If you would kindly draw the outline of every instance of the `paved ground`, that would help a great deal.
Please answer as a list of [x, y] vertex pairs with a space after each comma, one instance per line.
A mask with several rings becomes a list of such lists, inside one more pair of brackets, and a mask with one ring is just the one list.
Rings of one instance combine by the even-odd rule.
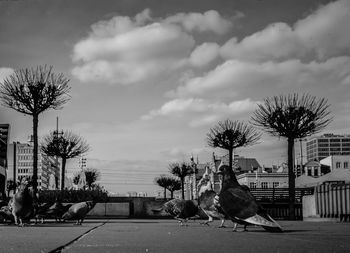
[[211, 252], [218, 252], [222, 253], [229, 252], [256, 252], [261, 253], [282, 252], [313, 252], [317, 253], [328, 252], [350, 252], [350, 223], [310, 222], [296, 222], [284, 221], [280, 222], [286, 232], [279, 234], [266, 232], [261, 227], [250, 227], [248, 232], [232, 232], [231, 222], [226, 222], [229, 227], [218, 229], [218, 220], [208, 227], [200, 225], [198, 221], [191, 221], [187, 227], [180, 227], [175, 220], [116, 220], [88, 220], [81, 226], [75, 226], [71, 223], [58, 224], [51, 222], [41, 225], [33, 225], [22, 227], [0, 224], [0, 252], [14, 252], [19, 253], [24, 252], [28, 253], [35, 252], [63, 252], [67, 253], [76, 252], [96, 252], [100, 253], [111, 252], [121, 252], [125, 253], [146, 252], [172, 253], [177, 252]]

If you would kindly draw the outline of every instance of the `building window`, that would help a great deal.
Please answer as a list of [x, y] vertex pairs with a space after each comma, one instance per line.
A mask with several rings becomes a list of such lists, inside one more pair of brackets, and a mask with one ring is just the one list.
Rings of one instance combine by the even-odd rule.
[[268, 188], [268, 182], [262, 182], [261, 184], [261, 188], [266, 188], [264, 189]]
[[279, 186], [279, 182], [273, 182], [273, 187], [275, 188]]
[[348, 168], [348, 162], [344, 162], [344, 167], [345, 169]]
[[314, 176], [318, 176], [318, 169], [314, 169]]
[[255, 189], [256, 187], [256, 183], [254, 182], [250, 182], [249, 186], [251, 189]]
[[341, 168], [341, 163], [340, 162], [336, 162], [336, 167], [337, 169]]

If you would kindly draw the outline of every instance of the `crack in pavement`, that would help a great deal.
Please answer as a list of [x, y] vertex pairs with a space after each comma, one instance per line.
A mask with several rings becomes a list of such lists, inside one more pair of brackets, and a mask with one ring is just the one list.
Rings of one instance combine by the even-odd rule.
[[81, 235], [77, 237], [71, 241], [48, 252], [49, 253], [59, 253], [63, 252], [63, 250], [67, 249], [73, 244], [96, 229], [106, 224], [109, 220], [108, 220], [104, 222], [103, 223], [96, 226], [90, 229]]

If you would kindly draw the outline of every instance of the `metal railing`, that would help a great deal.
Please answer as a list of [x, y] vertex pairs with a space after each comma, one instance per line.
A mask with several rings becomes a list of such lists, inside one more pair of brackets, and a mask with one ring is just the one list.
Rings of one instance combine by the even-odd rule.
[[350, 221], [350, 184], [339, 184], [327, 183], [316, 187], [315, 193], [316, 199], [316, 210], [317, 214], [319, 214], [321, 218], [337, 218], [341, 221]]

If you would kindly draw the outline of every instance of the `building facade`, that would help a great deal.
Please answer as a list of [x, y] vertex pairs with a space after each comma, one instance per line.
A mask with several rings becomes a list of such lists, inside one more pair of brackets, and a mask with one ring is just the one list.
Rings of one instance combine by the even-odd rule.
[[329, 167], [330, 169], [330, 171], [332, 171], [336, 169], [350, 169], [350, 155], [332, 155], [325, 158], [320, 161], [321, 164]]
[[[25, 177], [32, 177], [33, 173], [33, 147], [32, 142], [26, 143], [15, 142], [9, 145], [9, 149], [7, 153], [8, 161], [8, 178], [13, 180], [18, 181]], [[38, 189], [42, 190], [53, 189], [57, 189], [59, 184], [60, 166], [58, 159], [47, 156], [38, 152]]]
[[7, 174], [7, 168], [8, 166], [7, 157], [8, 141], [9, 137], [10, 125], [8, 124], [0, 124], [0, 193], [1, 195], [5, 195], [6, 182]]
[[241, 174], [237, 176], [237, 178], [238, 182], [242, 185], [246, 185], [250, 188], [252, 189], [257, 188], [261, 188], [265, 189], [270, 188], [276, 188], [282, 185], [289, 187], [288, 186], [288, 173], [286, 172], [273, 172], [269, 173], [265, 172], [260, 172], [256, 171], [254, 172], [250, 172]]
[[306, 143], [307, 161], [314, 160], [320, 161], [320, 160], [332, 155], [350, 155], [350, 135], [341, 135], [329, 134], [325, 134], [321, 136], [316, 136], [309, 139]]

